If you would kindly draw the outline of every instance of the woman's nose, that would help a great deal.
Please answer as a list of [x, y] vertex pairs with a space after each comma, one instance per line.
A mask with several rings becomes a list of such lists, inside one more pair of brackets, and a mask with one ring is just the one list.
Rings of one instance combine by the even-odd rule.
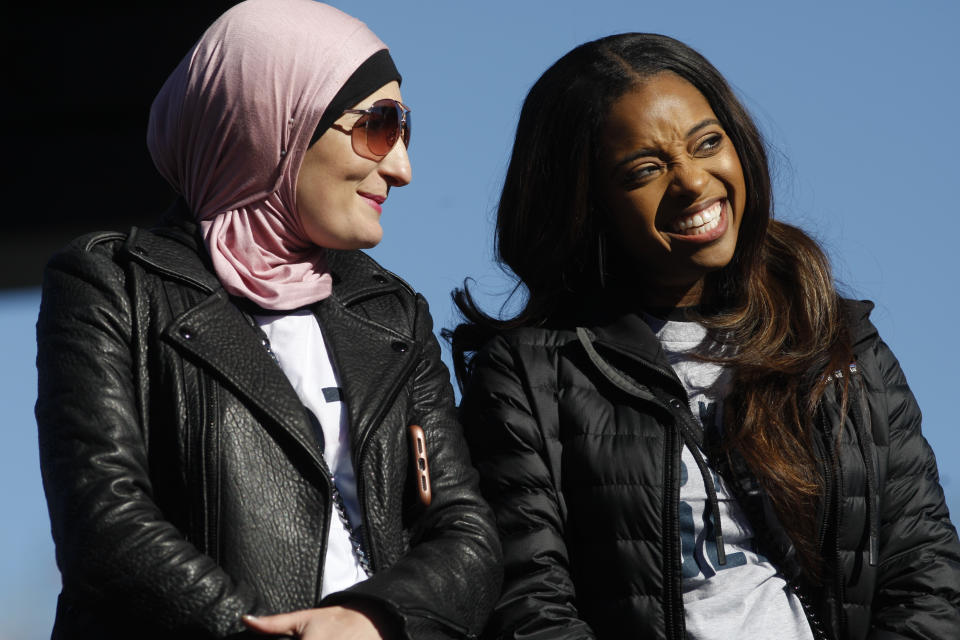
[[699, 196], [703, 192], [710, 180], [710, 173], [695, 160], [684, 160], [673, 165], [673, 177], [670, 188], [678, 195], [691, 195], [694, 197]]
[[378, 170], [390, 186], [398, 187], [407, 185], [412, 180], [412, 170], [406, 146], [402, 140], [398, 140], [394, 147], [383, 157], [378, 166]]

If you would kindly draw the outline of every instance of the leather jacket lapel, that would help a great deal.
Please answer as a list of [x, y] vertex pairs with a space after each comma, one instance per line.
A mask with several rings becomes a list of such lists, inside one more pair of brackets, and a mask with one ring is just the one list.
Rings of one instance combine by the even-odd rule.
[[339, 300], [336, 289], [333, 296], [315, 305], [314, 309], [339, 375], [343, 399], [348, 412], [354, 459], [358, 461], [366, 437], [392, 403], [414, 366], [420, 346], [412, 337], [372, 322], [350, 311]]
[[165, 338], [190, 355], [199, 366], [213, 370], [225, 385], [245, 401], [256, 407], [269, 420], [264, 422], [280, 428], [303, 448], [319, 469], [325, 468], [317, 441], [303, 406], [282, 370], [269, 353], [254, 329], [222, 290], [211, 296], [178, 317], [165, 333]]
[[[283, 430], [301, 446], [320, 469], [326, 468], [307, 413], [279, 365], [272, 359], [254, 328], [231, 301], [206, 260], [196, 226], [182, 210], [171, 212], [178, 226], [165, 229], [163, 238], [150, 231], [134, 230], [126, 245], [130, 259], [150, 269], [213, 294], [178, 317], [166, 332], [164, 337], [200, 366], [213, 370], [231, 390], [266, 416], [270, 425]], [[388, 294], [405, 285], [354, 252], [328, 251], [327, 260], [335, 282], [333, 295], [313, 306], [340, 377], [343, 400], [347, 407], [354, 451], [357, 456], [370, 429], [378, 423], [413, 369], [421, 346], [412, 336], [371, 321], [349, 310], [351, 303]]]
[[197, 228], [183, 208], [178, 204], [169, 215], [176, 219], [177, 225], [153, 232], [137, 229], [132, 229], [125, 246], [129, 258], [148, 269], [213, 294], [182, 313], [165, 332], [164, 337], [177, 348], [189, 354], [198, 366], [211, 370], [239, 397], [266, 415], [265, 425], [279, 429], [299, 444], [320, 470], [326, 469], [314, 432], [303, 406], [282, 370], [269, 354], [260, 337], [239, 309], [232, 303], [206, 259]]

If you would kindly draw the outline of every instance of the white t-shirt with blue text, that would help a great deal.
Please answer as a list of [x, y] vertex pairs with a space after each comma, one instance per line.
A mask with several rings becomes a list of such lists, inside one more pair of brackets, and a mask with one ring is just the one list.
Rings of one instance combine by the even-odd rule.
[[[682, 449], [679, 506], [678, 510], [681, 551], [681, 574], [687, 638], [693, 640], [812, 640], [812, 632], [800, 601], [773, 565], [756, 550], [753, 531], [744, 513], [720, 476], [710, 469], [716, 489], [725, 544], [726, 565], [719, 565], [711, 515], [704, 480], [691, 451], [686, 446]], [[687, 392], [692, 412], [707, 433], [722, 427], [723, 402], [729, 390], [730, 370], [720, 364], [701, 360], [691, 355], [718, 346], [709, 339], [706, 328], [696, 322], [667, 320], [644, 316], [660, 341], [670, 363]]]

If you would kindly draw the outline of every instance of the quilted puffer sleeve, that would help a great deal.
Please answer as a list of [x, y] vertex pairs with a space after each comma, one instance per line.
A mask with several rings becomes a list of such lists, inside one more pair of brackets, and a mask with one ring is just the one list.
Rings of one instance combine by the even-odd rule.
[[[524, 371], [537, 365], [523, 361], [513, 346], [499, 336], [477, 354], [461, 406], [461, 413], [474, 461], [481, 475], [481, 490], [494, 509], [504, 554], [504, 589], [487, 628], [486, 637], [537, 640], [583, 639], [596, 637], [588, 625], [578, 617], [574, 587], [570, 574], [560, 498], [551, 473], [546, 438], [557, 431], [557, 424], [543, 424], [535, 412], [531, 393], [550, 393], [542, 387], [532, 384]], [[539, 352], [531, 350], [530, 357]]]
[[41, 467], [63, 587], [57, 616], [73, 628], [54, 630], [54, 637], [100, 636], [98, 619], [134, 620], [147, 636], [166, 630], [222, 637], [241, 630], [240, 615], [255, 609], [256, 595], [233, 581], [211, 558], [199, 552], [166, 518], [154, 502], [138, 402], [138, 378], [132, 355], [132, 311], [123, 270], [114, 262], [110, 247], [120, 243], [105, 237], [79, 241], [53, 259], [46, 269], [38, 325], [38, 399], [36, 405]]
[[873, 603], [870, 638], [874, 640], [909, 638], [960, 638], [960, 546], [955, 528], [950, 520], [939, 480], [934, 454], [921, 432], [921, 413], [898, 362], [885, 343], [877, 338], [872, 353], [883, 387], [870, 391], [871, 411], [886, 411], [878, 418], [889, 420], [889, 467], [884, 493], [881, 497], [879, 580]]

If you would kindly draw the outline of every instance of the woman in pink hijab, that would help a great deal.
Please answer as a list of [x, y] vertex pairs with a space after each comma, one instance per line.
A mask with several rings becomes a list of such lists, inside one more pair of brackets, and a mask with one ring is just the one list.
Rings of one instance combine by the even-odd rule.
[[152, 106], [147, 139], [155, 164], [180, 197], [157, 228], [85, 235], [52, 258], [47, 268], [38, 328], [38, 420], [43, 477], [62, 578], [53, 638], [211, 638], [263, 633], [309, 638], [448, 638], [478, 635], [500, 588], [499, 544], [465, 448], [426, 302], [404, 282], [359, 251], [381, 241], [380, 218], [392, 188], [409, 184], [410, 109], [401, 101], [400, 76], [384, 44], [361, 22], [329, 6], [308, 0], [246, 0], [220, 16], [173, 72]]

